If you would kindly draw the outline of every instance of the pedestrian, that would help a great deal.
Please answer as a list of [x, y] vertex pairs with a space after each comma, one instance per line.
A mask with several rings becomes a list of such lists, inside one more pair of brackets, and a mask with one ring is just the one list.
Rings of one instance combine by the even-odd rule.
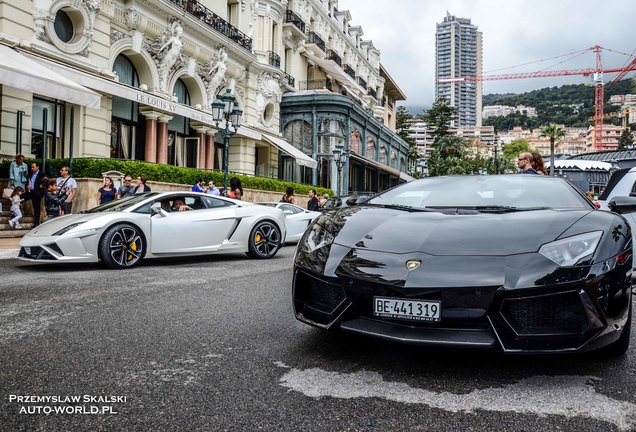
[[20, 187], [23, 191], [26, 190], [27, 175], [28, 169], [27, 165], [24, 161], [25, 157], [21, 153], [15, 156], [15, 160], [10, 163], [9, 170], [9, 187], [13, 189]]
[[124, 175], [123, 182], [123, 184], [118, 188], [116, 196], [116, 199], [120, 199], [130, 194], [131, 191], [133, 187], [131, 183], [132, 183], [132, 177], [129, 175]]
[[22, 218], [21, 204], [22, 200], [21, 196], [24, 191], [22, 187], [18, 186], [14, 188], [13, 192], [10, 197], [10, 210], [13, 216], [8, 222], [11, 227], [17, 229], [22, 229], [20, 222], [21, 217]]
[[105, 177], [102, 187], [98, 189], [97, 198], [98, 206], [112, 201], [116, 199], [116, 193], [112, 179], [109, 177]]
[[214, 182], [212, 179], [208, 184], [208, 188], [207, 193], [213, 195], [217, 196], [221, 195], [221, 194], [220, 190], [216, 187]]
[[319, 211], [319, 204], [315, 189], [314, 190], [313, 188], [309, 190], [309, 198], [307, 206], [307, 209], [311, 211]]
[[47, 219], [51, 219], [58, 216], [62, 213], [61, 206], [67, 199], [69, 194], [71, 193], [71, 189], [66, 189], [66, 191], [61, 193], [58, 190], [57, 185], [57, 181], [54, 179], [50, 179], [48, 183], [46, 192], [45, 193], [45, 211], [47, 215]]
[[543, 159], [540, 153], [536, 152], [532, 152], [531, 154], [533, 159], [532, 162], [532, 167], [536, 170], [538, 174], [543, 175], [547, 175], [547, 170], [544, 163]]
[[46, 191], [46, 186], [41, 183], [45, 177], [41, 170], [38, 162], [31, 162], [31, 172], [29, 176], [27, 186], [28, 198], [30, 199], [33, 209], [34, 220], [33, 227], [37, 227], [40, 223], [41, 215], [41, 203]]
[[234, 177], [230, 179], [230, 191], [228, 196], [233, 199], [242, 200], [243, 194], [243, 188], [242, 188], [240, 179], [236, 177]]
[[280, 201], [281, 202], [293, 204], [294, 202], [294, 192], [293, 187], [289, 186], [291, 187], [287, 187], [286, 192], [282, 197]]
[[586, 194], [587, 199], [591, 202], [598, 208], [601, 206], [596, 197], [592, 191], [587, 191]]
[[142, 193], [150, 192], [151, 191], [150, 187], [145, 184], [147, 180], [145, 176], [142, 175], [137, 178], [135, 187], [133, 187], [129, 193], [131, 195]]
[[519, 155], [517, 162], [517, 166], [522, 170], [522, 174], [537, 174], [537, 172], [532, 166], [532, 154], [528, 152], [524, 152]]
[[72, 179], [70, 169], [68, 166], [63, 166], [60, 170], [60, 177], [58, 177], [56, 181], [59, 195], [64, 195], [67, 197], [65, 202], [61, 204], [62, 214], [72, 214], [72, 206], [73, 200], [76, 195], [78, 186], [76, 181], [73, 177]]
[[324, 193], [322, 197], [322, 202], [320, 202], [320, 206], [323, 206], [330, 198], [329, 194], [328, 193]]
[[191, 190], [194, 192], [207, 192], [205, 179], [201, 178], [198, 178], [197, 182], [192, 186]]

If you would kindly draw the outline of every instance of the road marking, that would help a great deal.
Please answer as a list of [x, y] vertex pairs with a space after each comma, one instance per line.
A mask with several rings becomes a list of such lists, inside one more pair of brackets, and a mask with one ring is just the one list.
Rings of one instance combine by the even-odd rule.
[[410, 404], [423, 404], [430, 407], [447, 411], [473, 413], [478, 410], [532, 414], [539, 416], [556, 415], [570, 418], [583, 417], [612, 423], [622, 430], [632, 430], [636, 425], [636, 405], [629, 402], [617, 400], [596, 392], [593, 384], [598, 378], [587, 376], [537, 376], [523, 379], [518, 382], [502, 386], [475, 390], [466, 394], [455, 394], [447, 392], [437, 392], [413, 387], [404, 383], [384, 381], [380, 374], [372, 371], [363, 371], [352, 373], [342, 373], [325, 371], [317, 368], [303, 370], [291, 369], [280, 378], [281, 385], [313, 398], [330, 397], [346, 399], [372, 397]]

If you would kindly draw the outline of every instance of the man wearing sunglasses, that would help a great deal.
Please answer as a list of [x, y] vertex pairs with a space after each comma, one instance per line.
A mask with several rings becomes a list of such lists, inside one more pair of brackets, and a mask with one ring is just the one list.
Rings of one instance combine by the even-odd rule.
[[527, 152], [522, 152], [519, 156], [517, 160], [517, 167], [522, 170], [522, 174], [538, 174], [536, 170], [532, 166], [532, 160], [533, 162], [532, 154]]
[[123, 184], [121, 185], [117, 191], [116, 199], [119, 199], [124, 197], [128, 195], [133, 187], [132, 186], [132, 177], [129, 175], [125, 175], [123, 180]]

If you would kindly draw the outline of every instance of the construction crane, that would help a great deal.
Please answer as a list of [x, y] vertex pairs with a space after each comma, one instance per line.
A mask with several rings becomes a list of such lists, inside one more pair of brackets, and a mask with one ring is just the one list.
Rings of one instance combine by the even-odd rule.
[[514, 79], [584, 75], [585, 77], [592, 76], [592, 80], [595, 86], [594, 136], [594, 149], [598, 151], [603, 151], [603, 125], [604, 103], [604, 85], [603, 74], [610, 73], [619, 73], [617, 77], [624, 77], [629, 71], [636, 70], [636, 57], [628, 64], [624, 67], [618, 68], [603, 69], [602, 65], [601, 50], [614, 51], [600, 46], [599, 44], [584, 50], [594, 52], [596, 57], [596, 68], [553, 70], [549, 71], [545, 70], [532, 72], [523, 73], [469, 76], [439, 79], [438, 83], [474, 82], [495, 80]]
[[[627, 128], [628, 119], [630, 113], [636, 113], [636, 108], [628, 108], [619, 111], [607, 113], [603, 115], [604, 120], [617, 117], [622, 120], [622, 128], [625, 129]], [[593, 121], [596, 119], [590, 116], [589, 121]]]

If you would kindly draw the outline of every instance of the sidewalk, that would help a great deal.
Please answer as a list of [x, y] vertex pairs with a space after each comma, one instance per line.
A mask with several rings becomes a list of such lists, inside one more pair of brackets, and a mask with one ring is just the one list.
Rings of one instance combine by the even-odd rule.
[[19, 250], [19, 242], [22, 238], [0, 238], [0, 259], [13, 258], [17, 257]]

